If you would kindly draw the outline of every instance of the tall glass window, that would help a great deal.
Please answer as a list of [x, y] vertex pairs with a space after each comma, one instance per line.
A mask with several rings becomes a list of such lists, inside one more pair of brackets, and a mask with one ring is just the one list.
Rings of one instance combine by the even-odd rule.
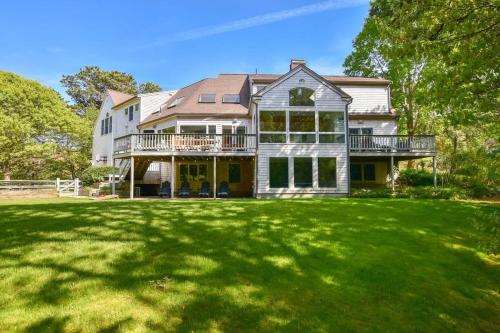
[[306, 157], [294, 157], [294, 186], [300, 188], [309, 187], [313, 187], [312, 162], [312, 158]]
[[288, 188], [288, 157], [281, 158], [283, 157], [270, 157], [269, 160], [269, 182], [271, 188]]
[[290, 142], [293, 143], [316, 143], [315, 126], [315, 111], [289, 111], [289, 120]]
[[318, 157], [318, 183], [319, 187], [329, 187], [336, 188], [336, 158], [330, 157]]
[[286, 143], [286, 111], [260, 111], [259, 116], [260, 140], [261, 143]]
[[345, 143], [345, 121], [343, 112], [323, 111], [318, 111], [319, 129], [319, 143]]

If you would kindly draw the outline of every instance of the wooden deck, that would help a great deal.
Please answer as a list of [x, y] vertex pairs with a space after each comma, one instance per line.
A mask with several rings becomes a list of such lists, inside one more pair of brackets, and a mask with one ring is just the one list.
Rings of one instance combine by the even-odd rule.
[[129, 134], [115, 139], [113, 152], [116, 158], [131, 156], [222, 156], [238, 155], [245, 156], [251, 156], [255, 155], [256, 147], [256, 140], [255, 135], [251, 134]]
[[350, 156], [357, 156], [361, 157], [366, 156], [398, 156], [419, 157], [436, 156], [435, 137], [431, 135], [421, 135], [417, 136], [401, 135], [349, 135], [349, 140]]

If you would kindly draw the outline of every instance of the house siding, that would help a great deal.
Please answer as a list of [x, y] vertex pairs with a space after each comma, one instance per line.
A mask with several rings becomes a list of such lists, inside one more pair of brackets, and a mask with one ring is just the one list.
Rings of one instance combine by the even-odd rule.
[[[92, 158], [92, 165], [104, 164], [97, 161], [97, 157], [107, 157], [107, 161], [105, 165], [112, 165], [112, 149], [114, 133], [117, 129], [116, 124], [115, 115], [112, 110], [113, 104], [112, 99], [108, 95], [104, 100], [101, 106], [99, 114], [94, 127], [93, 135]], [[112, 132], [101, 136], [101, 121], [106, 118], [106, 114], [113, 116], [112, 123]]]
[[385, 113], [389, 112], [389, 86], [345, 86], [339, 85], [338, 87], [353, 98], [352, 103], [348, 106], [349, 113], [355, 114], [356, 113]]
[[384, 120], [362, 119], [349, 120], [349, 128], [373, 128], [373, 135], [397, 135], [397, 128], [396, 121], [391, 119], [389, 120]]
[[[348, 170], [349, 164], [346, 144], [337, 143], [327, 144], [295, 144], [291, 143], [283, 144], [268, 144], [260, 143], [257, 158], [257, 174], [256, 197], [276, 196], [281, 197], [331, 195], [348, 195]], [[342, 100], [338, 93], [303, 70], [299, 70], [282, 82], [264, 93], [258, 104], [258, 110], [301, 110], [314, 112], [316, 110], [326, 110], [343, 112], [346, 119], [346, 102]], [[270, 157], [288, 157], [288, 166], [289, 188], [269, 188], [269, 161]], [[293, 161], [294, 157], [312, 157], [313, 183], [312, 188], [294, 188], [294, 178]], [[317, 157], [335, 157], [337, 168], [336, 181], [338, 185], [334, 188], [319, 188], [317, 161]], [[315, 90], [315, 107], [289, 107], [289, 90], [300, 86]], [[298, 80], [303, 80], [301, 84]]]

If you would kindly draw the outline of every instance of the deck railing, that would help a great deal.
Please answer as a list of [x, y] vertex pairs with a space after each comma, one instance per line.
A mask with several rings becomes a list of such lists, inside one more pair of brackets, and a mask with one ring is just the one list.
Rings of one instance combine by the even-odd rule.
[[251, 134], [131, 134], [114, 139], [114, 153], [117, 154], [133, 152], [184, 152], [188, 151], [193, 152], [255, 152], [256, 146], [256, 142], [255, 135]]
[[420, 135], [416, 136], [402, 135], [349, 135], [350, 142], [350, 152], [397, 152], [420, 153], [433, 153], [436, 151], [435, 146], [435, 138], [431, 135]]

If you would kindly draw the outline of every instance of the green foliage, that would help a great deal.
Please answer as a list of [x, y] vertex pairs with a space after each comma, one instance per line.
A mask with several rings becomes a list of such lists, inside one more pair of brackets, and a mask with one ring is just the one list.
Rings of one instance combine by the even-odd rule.
[[465, 199], [471, 196], [465, 189], [457, 187], [439, 187], [435, 188], [430, 186], [417, 186], [415, 187], [409, 187], [399, 188], [394, 191], [390, 189], [386, 188], [355, 189], [352, 192], [352, 196], [356, 198], [400, 198], [423, 199]]
[[86, 130], [84, 121], [70, 110], [62, 99], [55, 91], [36, 82], [8, 72], [0, 71], [0, 172], [6, 179], [13, 175], [24, 178], [38, 178], [40, 171], [51, 161], [64, 159], [63, 152], [69, 154], [80, 149], [78, 138], [85, 136], [90, 136], [90, 132]]
[[158, 85], [150, 81], [148, 81], [148, 82], [140, 84], [138, 88], [138, 93], [151, 93], [158, 92], [162, 91], [162, 88]]
[[[498, 20], [500, 9], [499, 1], [455, 0], [438, 5], [428, 2], [373, 0], [370, 5], [370, 14], [361, 31], [353, 42], [353, 52], [344, 60], [345, 74], [383, 77], [392, 81], [391, 88], [392, 104], [400, 115], [400, 128], [402, 133], [416, 134], [437, 133], [438, 167], [443, 174], [445, 182], [451, 183], [460, 175], [469, 179], [469, 183], [483, 182], [487, 186], [498, 185], [498, 157], [492, 159], [485, 150], [499, 151], [499, 129], [498, 122], [500, 74], [498, 64], [500, 60], [500, 44], [498, 40]], [[408, 166], [414, 167], [411, 161]]]
[[132, 75], [114, 70], [110, 71], [105, 71], [96, 66], [86, 66], [74, 75], [62, 75], [61, 84], [66, 88], [66, 92], [72, 99], [75, 105], [81, 108], [77, 111], [84, 115], [87, 107], [93, 106], [99, 109], [102, 102], [102, 96], [106, 89], [111, 89], [126, 93], [133, 94], [137, 93], [137, 84]]
[[423, 170], [411, 169], [406, 169], [400, 171], [398, 179], [399, 184], [406, 186], [433, 186], [433, 174], [429, 172]]
[[91, 166], [84, 171], [83, 172], [81, 176], [82, 181], [85, 186], [89, 186], [95, 184], [95, 183], [104, 181], [111, 174], [113, 174], [113, 167], [111, 166], [107, 166], [100, 165], [96, 166]]

